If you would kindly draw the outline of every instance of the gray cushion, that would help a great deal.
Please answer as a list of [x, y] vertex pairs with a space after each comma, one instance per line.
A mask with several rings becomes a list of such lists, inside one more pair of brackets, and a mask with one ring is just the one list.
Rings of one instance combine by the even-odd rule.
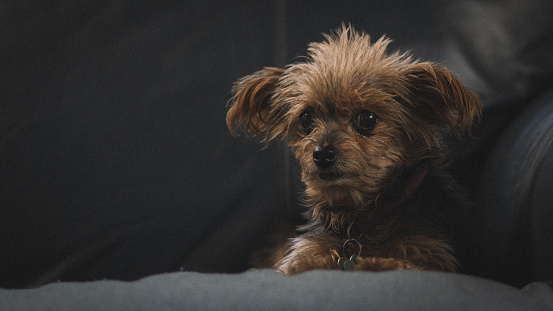
[[194, 272], [165, 274], [145, 278], [135, 282], [105, 281], [82, 283], [57, 283], [30, 290], [0, 290], [0, 310], [197, 310], [479, 310], [547, 310], [553, 307], [553, 290], [544, 284], [535, 284], [523, 291], [500, 283], [463, 275], [420, 271], [366, 272], [312, 271], [294, 277], [284, 276], [270, 270], [258, 270], [239, 274], [203, 274]]

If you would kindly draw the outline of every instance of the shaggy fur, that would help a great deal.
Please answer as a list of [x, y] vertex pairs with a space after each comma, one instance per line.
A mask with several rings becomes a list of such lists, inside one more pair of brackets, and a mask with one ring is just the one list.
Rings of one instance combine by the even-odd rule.
[[[226, 121], [231, 132], [244, 131], [266, 143], [278, 137], [285, 137], [301, 166], [310, 223], [303, 228], [304, 233], [293, 239], [286, 254], [273, 266], [284, 274], [295, 274], [312, 269], [339, 269], [338, 258], [359, 254], [349, 269], [358, 270], [423, 269], [456, 271], [457, 263], [447, 230], [455, 224], [454, 217], [466, 202], [442, 168], [444, 152], [442, 133], [470, 131], [474, 120], [481, 116], [481, 103], [477, 95], [464, 87], [454, 75], [445, 68], [433, 63], [416, 61], [407, 53], [386, 53], [390, 39], [383, 37], [372, 44], [368, 35], [344, 26], [319, 43], [310, 43], [306, 60], [282, 68], [266, 68], [242, 79], [235, 84]], [[412, 194], [405, 190], [413, 185], [412, 180], [422, 166], [427, 173], [420, 184], [416, 184]], [[377, 218], [372, 225], [356, 228], [354, 224], [370, 217]], [[361, 251], [345, 241], [352, 238], [362, 244]], [[399, 204], [389, 203], [404, 195]]]

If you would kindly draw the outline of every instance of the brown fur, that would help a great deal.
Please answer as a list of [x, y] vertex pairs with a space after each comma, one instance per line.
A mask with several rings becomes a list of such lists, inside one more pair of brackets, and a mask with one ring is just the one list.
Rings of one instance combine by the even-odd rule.
[[[353, 266], [355, 270], [425, 269], [455, 271], [457, 264], [445, 230], [453, 221], [449, 219], [463, 207], [464, 201], [446, 175], [442, 173], [443, 145], [441, 132], [447, 131], [459, 134], [470, 130], [474, 120], [480, 117], [481, 105], [479, 97], [463, 86], [455, 76], [444, 67], [428, 62], [415, 61], [407, 54], [394, 53], [388, 54], [386, 50], [390, 41], [383, 37], [372, 44], [368, 35], [357, 32], [350, 27], [344, 26], [334, 34], [326, 35], [326, 41], [309, 44], [308, 58], [285, 68], [266, 68], [242, 79], [235, 84], [226, 123], [231, 131], [242, 130], [267, 143], [279, 136], [288, 138], [290, 146], [302, 168], [302, 179], [306, 186], [306, 203], [310, 208], [311, 222], [303, 228], [304, 233], [293, 239], [286, 255], [274, 267], [285, 274], [294, 274], [313, 269], [338, 269], [337, 258], [356, 252], [342, 250], [345, 239], [351, 238], [349, 228], [363, 214], [387, 208], [385, 202], [398, 195], [414, 169], [424, 163], [432, 167], [417, 191], [401, 206], [401, 213], [394, 213], [375, 226], [364, 230], [357, 239], [363, 244], [363, 250]], [[316, 146], [334, 148], [337, 158], [330, 168], [321, 168], [313, 161]], [[367, 133], [359, 131], [353, 123], [363, 110], [377, 115], [377, 125]], [[309, 132], [302, 128], [301, 117], [304, 111], [311, 111], [313, 118]], [[321, 177], [325, 171], [339, 177], [330, 179]], [[318, 220], [322, 216], [329, 219], [325, 225]]]

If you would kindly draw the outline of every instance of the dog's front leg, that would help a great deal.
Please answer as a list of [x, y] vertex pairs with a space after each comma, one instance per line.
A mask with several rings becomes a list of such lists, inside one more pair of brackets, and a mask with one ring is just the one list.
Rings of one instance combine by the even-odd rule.
[[340, 256], [336, 250], [332, 249], [327, 246], [323, 246], [311, 241], [298, 238], [293, 243], [293, 245], [286, 256], [274, 266], [274, 269], [284, 274], [293, 275], [301, 273], [309, 270], [322, 269], [338, 269], [337, 261]]

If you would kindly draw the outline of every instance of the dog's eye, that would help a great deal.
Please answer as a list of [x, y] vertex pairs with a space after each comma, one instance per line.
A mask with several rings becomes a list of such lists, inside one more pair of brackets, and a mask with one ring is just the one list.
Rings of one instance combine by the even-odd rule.
[[313, 119], [313, 112], [310, 110], [304, 110], [300, 115], [300, 125], [305, 134], [309, 134], [312, 133], [314, 120]]
[[361, 111], [361, 112], [354, 116], [353, 121], [354, 126], [358, 133], [364, 136], [368, 136], [370, 133], [376, 126], [378, 122], [378, 118], [376, 114], [366, 110]]

